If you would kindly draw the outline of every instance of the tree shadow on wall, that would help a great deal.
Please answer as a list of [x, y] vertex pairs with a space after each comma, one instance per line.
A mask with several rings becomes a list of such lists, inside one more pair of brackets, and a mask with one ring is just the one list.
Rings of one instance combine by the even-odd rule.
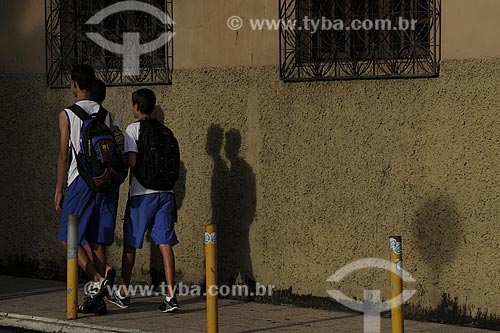
[[456, 205], [447, 195], [437, 195], [430, 198], [419, 207], [416, 213], [413, 230], [416, 243], [416, 248], [429, 273], [428, 277], [437, 284], [440, 278], [440, 275], [448, 269], [448, 265], [455, 257], [460, 244], [462, 240], [463, 227]]
[[246, 284], [253, 287], [255, 284], [250, 254], [249, 229], [255, 216], [256, 204], [256, 191], [255, 176], [250, 165], [240, 156], [241, 140], [241, 134], [237, 129], [231, 129], [225, 135], [225, 142], [224, 151], [229, 164], [221, 157], [221, 152], [224, 141], [224, 130], [218, 125], [213, 125], [208, 129], [206, 151], [213, 160], [213, 171], [211, 192], [212, 212], [212, 223], [217, 224], [218, 268], [219, 284]]

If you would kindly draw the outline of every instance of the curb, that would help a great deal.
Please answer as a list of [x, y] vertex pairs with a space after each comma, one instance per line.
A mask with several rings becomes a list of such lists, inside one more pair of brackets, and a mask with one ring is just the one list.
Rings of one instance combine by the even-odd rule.
[[13, 327], [44, 332], [71, 333], [98, 333], [102, 332], [107, 333], [147, 333], [147, 331], [128, 329], [108, 327], [103, 326], [86, 324], [74, 321], [61, 320], [41, 317], [0, 312], [0, 327]]

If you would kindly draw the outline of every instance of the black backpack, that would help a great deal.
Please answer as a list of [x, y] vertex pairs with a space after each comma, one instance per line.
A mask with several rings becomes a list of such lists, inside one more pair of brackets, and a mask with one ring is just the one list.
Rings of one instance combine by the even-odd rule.
[[162, 124], [157, 119], [145, 118], [140, 120], [139, 138], [137, 144], [138, 149], [137, 160], [134, 170], [134, 175], [142, 186], [148, 189], [162, 191], [172, 191], [179, 177], [180, 159], [180, 155], [178, 142], [173, 133], [170, 129]]
[[71, 144], [76, 158], [78, 172], [92, 191], [96, 192], [100, 192], [109, 188], [116, 187], [123, 183], [127, 176], [127, 167], [123, 162], [121, 154], [118, 149], [112, 130], [104, 123], [108, 113], [102, 106], [97, 113], [90, 115], [83, 109], [76, 104], [68, 108], [83, 121], [80, 137], [80, 152], [77, 154], [72, 142]]

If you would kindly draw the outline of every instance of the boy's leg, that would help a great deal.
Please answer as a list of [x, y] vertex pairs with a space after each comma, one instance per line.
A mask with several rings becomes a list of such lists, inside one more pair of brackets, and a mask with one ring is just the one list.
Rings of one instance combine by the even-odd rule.
[[130, 286], [133, 269], [135, 262], [136, 252], [136, 248], [126, 244], [124, 244], [122, 259], [122, 269], [120, 295], [123, 296], [127, 296], [126, 289]]
[[[107, 276], [107, 272], [111, 270], [112, 266], [108, 268], [106, 254], [106, 247], [111, 245], [114, 240], [114, 236], [118, 204], [119, 192], [119, 188], [117, 187], [96, 194], [95, 204], [94, 208], [92, 221], [90, 222], [88, 230], [88, 236], [92, 253], [94, 264], [99, 273], [103, 276]], [[112, 279], [114, 280], [114, 270]]]
[[[78, 216], [78, 240], [79, 244], [86, 244], [86, 236], [90, 222], [92, 218], [94, 207], [95, 195], [88, 187], [82, 178], [79, 175], [66, 190], [61, 217], [61, 223], [58, 237], [65, 249], [67, 249], [67, 240], [68, 220], [69, 214], [74, 214]], [[78, 259], [79, 265], [93, 282], [98, 282], [102, 280], [103, 276], [99, 274], [92, 262], [91, 257], [83, 246], [79, 245], [78, 250]]]
[[89, 243], [85, 242], [85, 244], [82, 244], [82, 246], [84, 249], [86, 254], [90, 261], [91, 260], [93, 263], [93, 255], [92, 250]]
[[[86, 273], [90, 280], [94, 282], [98, 282], [102, 279], [102, 275], [100, 275], [96, 268], [93, 264], [91, 259], [90, 259], [86, 250], [83, 246], [79, 245], [78, 248], [78, 263], [80, 268]], [[67, 242], [63, 241], [61, 241], [62, 244], [65, 249], [67, 249]]]
[[104, 276], [97, 270], [95, 265], [94, 265], [92, 260], [88, 257], [86, 252], [84, 248], [81, 246], [79, 246], [78, 251], [78, 261], [80, 266], [86, 273], [89, 278], [94, 282], [98, 282], [102, 280]]
[[103, 299], [106, 295], [108, 282], [103, 275], [99, 273], [86, 251], [82, 245], [86, 244], [88, 240], [93, 238], [90, 232], [92, 225], [96, 223], [95, 213], [96, 209], [97, 195], [91, 191], [83, 179], [79, 175], [67, 189], [62, 211], [62, 219], [59, 231], [59, 238], [65, 247], [67, 241], [68, 219], [69, 215], [74, 214], [78, 216], [78, 258], [79, 264], [93, 282], [86, 291], [87, 293], [83, 304], [78, 307], [78, 311], [84, 313], [89, 313], [104, 314], [107, 310]]
[[178, 243], [177, 237], [174, 229], [175, 217], [174, 193], [163, 192], [158, 194], [159, 201], [154, 220], [151, 226], [151, 237], [154, 243], [158, 245], [162, 256], [163, 265], [167, 284], [166, 298], [158, 309], [162, 312], [170, 312], [178, 310], [179, 307], [175, 298], [174, 287], [175, 289], [175, 260], [173, 250], [173, 246]]
[[112, 266], [107, 263], [106, 247], [102, 244], [93, 243], [86, 246], [84, 246], [86, 251], [100, 275], [104, 277], [108, 278], [110, 286], [114, 285], [114, 280], [116, 272]]
[[94, 243], [90, 243], [91, 252], [93, 260], [93, 264], [101, 276], [106, 276], [106, 267], [107, 269], [106, 260], [106, 247], [102, 244]]
[[154, 194], [149, 194], [147, 195], [133, 196], [128, 199], [126, 208], [124, 228], [123, 232], [124, 243], [122, 259], [122, 270], [120, 294], [121, 297], [128, 296], [125, 289], [131, 284], [131, 278], [135, 262], [136, 250], [142, 248], [143, 244], [143, 240], [147, 229], [154, 216], [156, 209], [157, 196]]
[[163, 265], [165, 273], [165, 276], [167, 284], [167, 290], [166, 292], [168, 297], [175, 297], [174, 290], [173, 290], [175, 283], [175, 262], [173, 249], [172, 245], [168, 244], [160, 244], [159, 249], [162, 256]]

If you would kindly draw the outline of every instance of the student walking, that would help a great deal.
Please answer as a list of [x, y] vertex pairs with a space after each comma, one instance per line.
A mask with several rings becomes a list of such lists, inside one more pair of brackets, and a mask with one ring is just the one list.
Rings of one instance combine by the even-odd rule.
[[175, 264], [173, 248], [178, 242], [174, 227], [176, 216], [176, 208], [173, 188], [179, 176], [180, 161], [178, 143], [170, 129], [151, 117], [155, 107], [156, 99], [154, 92], [148, 89], [140, 89], [132, 94], [132, 113], [137, 121], [128, 126], [125, 133], [125, 151], [128, 155], [128, 159], [131, 170], [130, 189], [124, 227], [124, 244], [122, 260], [121, 288], [113, 293], [109, 301], [121, 308], [127, 308], [130, 304], [130, 297], [127, 293], [127, 289], [130, 285], [132, 272], [136, 255], [136, 250], [142, 248], [146, 230], [150, 230], [151, 239], [159, 248], [162, 257], [167, 285], [166, 297], [157, 309], [162, 312], [173, 312], [180, 309], [174, 293], [175, 275]]
[[[119, 186], [126, 176], [125, 169], [116, 148], [116, 143], [110, 129], [110, 119], [107, 111], [92, 99], [91, 92], [96, 79], [94, 71], [89, 65], [78, 65], [73, 68], [71, 74], [71, 90], [77, 102], [59, 114], [60, 143], [57, 166], [57, 179], [54, 200], [55, 209], [62, 215], [58, 238], [67, 249], [67, 232], [68, 216], [73, 214], [78, 216], [78, 263], [93, 283], [87, 292], [84, 303], [78, 307], [79, 312], [102, 315], [108, 311], [102, 297], [107, 295], [107, 287], [114, 278], [115, 270], [110, 268], [106, 273], [106, 264], [105, 247], [113, 244], [118, 201]], [[65, 182], [68, 186], [64, 197], [63, 190]], [[91, 250], [90, 253], [84, 250], [88, 243]]]

